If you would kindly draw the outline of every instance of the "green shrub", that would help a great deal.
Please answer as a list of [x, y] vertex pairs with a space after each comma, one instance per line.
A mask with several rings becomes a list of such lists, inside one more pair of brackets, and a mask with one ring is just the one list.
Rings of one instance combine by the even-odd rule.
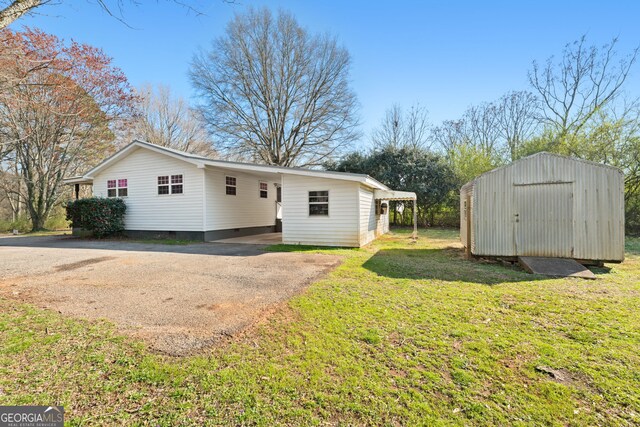
[[122, 199], [114, 198], [87, 198], [68, 202], [66, 206], [67, 216], [67, 220], [71, 221], [72, 227], [92, 231], [94, 236], [100, 238], [115, 235], [124, 231], [124, 215], [126, 211], [126, 205]]
[[0, 232], [5, 232], [9, 233], [13, 231], [13, 230], [17, 230], [21, 233], [25, 233], [30, 231], [32, 226], [31, 222], [27, 216], [22, 216], [15, 221], [5, 220], [0, 220]]
[[70, 224], [66, 217], [64, 206], [60, 206], [56, 208], [45, 222], [45, 229], [50, 230], [65, 230], [70, 228]]

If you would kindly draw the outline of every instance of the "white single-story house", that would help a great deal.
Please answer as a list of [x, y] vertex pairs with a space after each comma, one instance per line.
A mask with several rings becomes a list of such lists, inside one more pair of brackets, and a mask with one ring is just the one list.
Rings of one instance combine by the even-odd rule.
[[136, 140], [105, 160], [82, 176], [66, 179], [66, 184], [76, 184], [76, 196], [80, 185], [92, 185], [94, 197], [119, 197], [124, 199], [126, 204], [125, 226], [127, 235], [138, 237], [166, 237], [207, 241], [281, 231], [282, 243], [289, 244], [359, 247], [367, 244], [389, 230], [388, 200], [417, 200], [414, 193], [393, 191], [368, 175], [234, 162], [211, 159]]

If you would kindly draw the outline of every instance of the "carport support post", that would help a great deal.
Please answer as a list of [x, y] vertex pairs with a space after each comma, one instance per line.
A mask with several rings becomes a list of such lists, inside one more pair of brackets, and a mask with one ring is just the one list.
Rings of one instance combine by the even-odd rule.
[[471, 216], [471, 199], [470, 195], [466, 195], [466, 216], [465, 220], [466, 220], [465, 252], [467, 258], [472, 258], [471, 247], [471, 223], [472, 225]]
[[417, 228], [417, 201], [415, 198], [413, 201], [413, 233], [412, 237], [415, 241], [418, 237]]

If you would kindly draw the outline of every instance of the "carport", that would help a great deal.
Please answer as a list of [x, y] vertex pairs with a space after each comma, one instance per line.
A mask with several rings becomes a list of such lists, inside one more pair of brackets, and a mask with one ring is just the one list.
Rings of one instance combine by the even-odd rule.
[[413, 192], [400, 191], [388, 190], [382, 190], [376, 189], [374, 192], [374, 196], [376, 201], [381, 203], [385, 201], [413, 201], [413, 229], [412, 238], [416, 240], [418, 235], [417, 230], [417, 195]]

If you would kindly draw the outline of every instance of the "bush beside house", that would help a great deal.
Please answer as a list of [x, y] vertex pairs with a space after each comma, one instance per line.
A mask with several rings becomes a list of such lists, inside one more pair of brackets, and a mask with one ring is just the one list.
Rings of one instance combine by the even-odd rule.
[[124, 217], [126, 210], [126, 205], [122, 199], [114, 198], [87, 198], [68, 202], [66, 206], [67, 215], [67, 219], [71, 221], [74, 234], [86, 235], [89, 234], [99, 238], [111, 236], [118, 234], [124, 231]]

